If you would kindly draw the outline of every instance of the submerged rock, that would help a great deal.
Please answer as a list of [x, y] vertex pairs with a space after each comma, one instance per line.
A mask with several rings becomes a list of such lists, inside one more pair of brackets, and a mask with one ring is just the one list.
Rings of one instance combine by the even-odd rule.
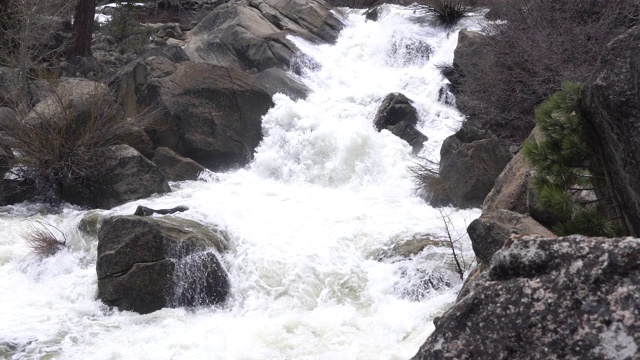
[[226, 299], [230, 287], [227, 274], [219, 259], [219, 254], [227, 248], [229, 239], [225, 233], [218, 229], [211, 229], [193, 221], [170, 217], [155, 218], [134, 216], [116, 216], [105, 220], [100, 229], [98, 237], [97, 273], [98, 279], [98, 298], [108, 305], [145, 314], [167, 307], [210, 305], [219, 304]]
[[543, 359], [551, 358], [606, 359], [628, 359], [637, 358], [640, 342], [640, 267], [637, 260], [640, 256], [640, 238], [586, 238], [579, 235], [555, 239], [523, 238], [496, 253], [487, 271], [474, 282], [468, 294], [442, 316], [435, 330], [414, 356], [413, 360], [442, 359], [510, 359], [520, 358]]

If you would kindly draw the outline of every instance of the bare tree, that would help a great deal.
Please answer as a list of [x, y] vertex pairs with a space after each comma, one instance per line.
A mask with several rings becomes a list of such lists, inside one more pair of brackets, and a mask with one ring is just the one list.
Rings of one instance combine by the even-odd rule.
[[51, 54], [61, 50], [66, 44], [62, 41], [53, 41], [53, 36], [64, 20], [69, 19], [71, 15], [71, 6], [68, 0], [4, 0], [0, 9], [0, 60], [5, 65], [18, 68], [20, 72], [20, 92], [23, 96], [26, 92], [29, 69], [33, 62], [37, 62]]

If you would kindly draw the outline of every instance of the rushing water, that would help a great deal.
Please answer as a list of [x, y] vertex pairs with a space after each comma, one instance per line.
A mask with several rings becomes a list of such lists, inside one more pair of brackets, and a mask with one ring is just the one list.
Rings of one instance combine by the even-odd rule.
[[[406, 8], [385, 6], [379, 22], [365, 22], [361, 11], [344, 11], [346, 27], [335, 45], [314, 45], [294, 40], [315, 65], [304, 72], [302, 80], [314, 91], [306, 100], [295, 101], [276, 94], [274, 108], [263, 118], [264, 138], [251, 165], [239, 171], [204, 175], [200, 181], [173, 183], [171, 194], [126, 204], [109, 211], [92, 211], [101, 215], [131, 214], [139, 203], [156, 208], [187, 205], [191, 210], [176, 215], [225, 228], [231, 237], [231, 249], [222, 259], [231, 276], [232, 294], [227, 303], [219, 307], [165, 309], [145, 315], [109, 309], [96, 299], [97, 283], [95, 267], [97, 239], [78, 230], [78, 223], [87, 213], [71, 206], [58, 215], [42, 215], [34, 204], [0, 208], [0, 359], [409, 359], [433, 329], [432, 319], [453, 302], [462, 282], [450, 268], [447, 248], [429, 248], [413, 258], [377, 261], [379, 255], [394, 244], [423, 234], [445, 235], [440, 213], [415, 196], [407, 167], [415, 160], [408, 145], [386, 131], [376, 132], [371, 122], [382, 99], [390, 92], [402, 92], [414, 101], [420, 116], [419, 128], [430, 137], [421, 155], [436, 160], [442, 140], [458, 127], [463, 118], [455, 109], [438, 101], [440, 88], [446, 84], [436, 65], [451, 63], [458, 32], [431, 26]], [[42, 261], [30, 254], [22, 235], [30, 222], [44, 220], [66, 233], [68, 248]], [[456, 238], [480, 211], [445, 209], [450, 216]], [[467, 238], [456, 244], [468, 260], [472, 255]], [[477, 18], [465, 18], [460, 26], [476, 27]], [[424, 56], [427, 45], [432, 49], [429, 57]]]

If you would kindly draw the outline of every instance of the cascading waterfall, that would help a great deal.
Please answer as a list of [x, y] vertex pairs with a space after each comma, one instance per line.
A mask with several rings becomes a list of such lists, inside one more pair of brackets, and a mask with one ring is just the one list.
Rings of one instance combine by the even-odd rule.
[[[440, 213], [415, 196], [407, 168], [414, 160], [410, 146], [387, 131], [377, 132], [371, 123], [381, 101], [389, 92], [401, 92], [414, 101], [420, 117], [419, 129], [430, 138], [420, 155], [436, 160], [442, 140], [458, 127], [463, 118], [454, 108], [438, 101], [444, 81], [437, 66], [451, 63], [457, 39], [456, 30], [439, 28], [407, 8], [384, 5], [378, 22], [365, 22], [362, 11], [344, 10], [346, 27], [335, 45], [313, 45], [294, 38], [313, 66], [303, 68], [301, 78], [313, 91], [307, 99], [295, 101], [279, 94], [274, 97], [275, 105], [263, 119], [264, 138], [251, 165], [230, 173], [205, 173], [200, 181], [172, 183], [172, 193], [126, 204], [108, 211], [85, 211], [69, 206], [57, 215], [41, 215], [37, 205], [24, 204], [0, 209], [0, 358], [15, 359], [51, 358], [64, 359], [404, 359], [411, 357], [433, 329], [432, 319], [452, 303], [462, 283], [450, 266], [450, 249], [433, 246], [409, 258], [387, 257], [394, 245], [411, 238], [445, 235]], [[102, 216], [133, 213], [138, 204], [156, 208], [187, 205], [191, 210], [174, 215], [223, 227], [230, 236], [230, 250], [221, 258], [230, 275], [232, 295], [223, 306], [165, 309], [144, 315], [110, 309], [96, 300], [97, 282], [95, 269], [97, 237], [78, 230], [78, 223], [87, 213]], [[20, 234], [28, 222], [44, 220], [66, 232], [68, 249], [41, 260], [31, 254]], [[459, 234], [463, 234], [467, 223], [479, 215], [479, 210], [445, 209]], [[469, 242], [463, 238], [457, 245], [468, 260], [472, 258]], [[477, 27], [477, 17], [464, 18], [459, 27]]]

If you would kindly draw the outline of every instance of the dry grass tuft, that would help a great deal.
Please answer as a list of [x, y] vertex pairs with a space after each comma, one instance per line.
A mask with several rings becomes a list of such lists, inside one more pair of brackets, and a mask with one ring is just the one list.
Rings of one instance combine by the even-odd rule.
[[[30, 224], [30, 228], [23, 235], [27, 243], [27, 246], [31, 249], [30, 253], [39, 257], [40, 258], [44, 258], [55, 255], [55, 254], [66, 247], [66, 239], [61, 231], [52, 225], [41, 221], [37, 221], [36, 224]], [[60, 232], [64, 240], [60, 241], [50, 229], [52, 227]]]

